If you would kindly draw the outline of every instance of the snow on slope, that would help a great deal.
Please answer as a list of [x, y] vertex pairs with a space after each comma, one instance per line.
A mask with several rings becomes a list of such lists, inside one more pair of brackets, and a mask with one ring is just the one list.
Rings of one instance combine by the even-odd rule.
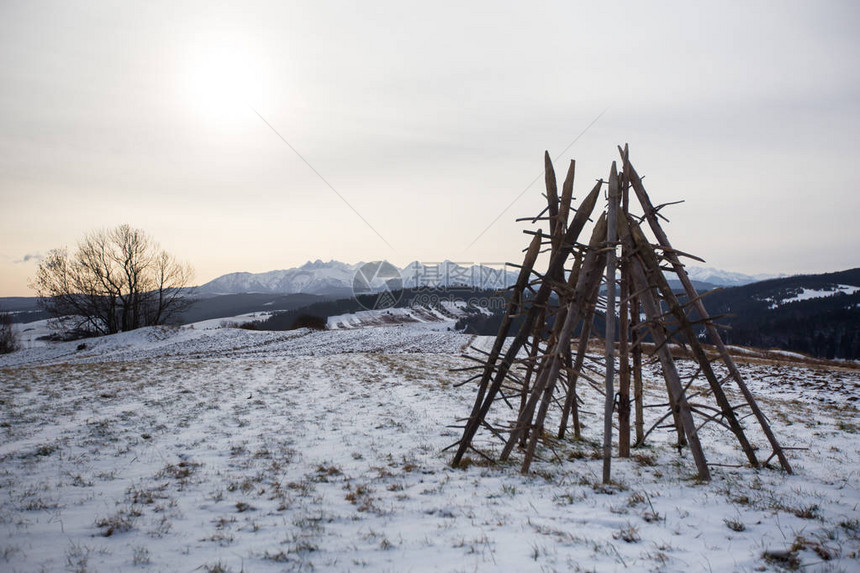
[[[784, 444], [789, 447], [795, 475], [743, 467], [743, 457], [727, 434], [711, 424], [702, 431], [706, 455], [715, 465], [711, 484], [696, 483], [688, 453], [679, 458], [668, 433], [655, 432], [631, 460], [613, 459], [614, 488], [600, 489], [599, 420], [593, 415], [603, 398], [586, 385], [582, 390], [585, 440], [558, 442], [555, 454], [543, 451], [530, 476], [519, 475], [518, 466], [488, 466], [477, 459], [466, 469], [450, 469], [451, 452], [441, 451], [460, 437], [458, 429], [446, 427], [469, 413], [475, 387], [454, 385], [460, 375], [449, 370], [471, 364], [458, 355], [471, 337], [399, 326], [319, 332], [264, 333], [241, 330], [147, 329], [88, 341], [85, 351], [68, 342], [0, 357], [0, 469], [0, 569], [11, 571], [578, 571], [729, 571], [776, 570], [780, 563], [763, 559], [763, 551], [784, 552], [804, 570], [855, 571], [860, 544], [860, 454], [856, 446], [860, 377], [856, 371], [825, 371], [786, 366], [750, 365], [741, 367]], [[656, 364], [644, 372], [649, 401], [666, 396]], [[680, 361], [682, 376], [694, 370], [691, 363]]]
[[769, 309], [775, 309], [782, 305], [802, 301], [829, 297], [844, 294], [851, 295], [860, 292], [860, 287], [851, 285], [833, 284], [827, 288], [819, 289], [799, 288], [793, 289], [785, 293], [778, 297], [766, 297], [757, 299], [769, 303]]
[[835, 288], [829, 289], [807, 289], [803, 288], [792, 297], [782, 300], [782, 304], [818, 298], [823, 298], [840, 294], [853, 294], [860, 291], [860, 287], [849, 285], [835, 285]]
[[[467, 301], [451, 301], [443, 300], [431, 305], [416, 305], [406, 308], [393, 308], [362, 311], [328, 317], [327, 326], [329, 330], [360, 328], [408, 324], [413, 328], [441, 331], [450, 331], [454, 330], [457, 320], [467, 314]], [[491, 313], [483, 308], [477, 307], [469, 312]]]
[[419, 326], [431, 330], [453, 330], [456, 320], [433, 309], [422, 307], [415, 308], [393, 308], [381, 310], [370, 310], [328, 317], [327, 327], [332, 330], [362, 328], [400, 324], [410, 324], [413, 328]]

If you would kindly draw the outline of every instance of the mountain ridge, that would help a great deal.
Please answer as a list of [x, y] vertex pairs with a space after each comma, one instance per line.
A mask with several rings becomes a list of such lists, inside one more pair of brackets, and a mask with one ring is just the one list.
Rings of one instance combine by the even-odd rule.
[[710, 314], [719, 317], [718, 322], [730, 328], [723, 333], [725, 343], [764, 348], [778, 348], [830, 359], [835, 358], [853, 360], [860, 359], [860, 267], [837, 272], [803, 275], [772, 279], [741, 286], [722, 289], [706, 296], [704, 302]]
[[[391, 288], [445, 288], [453, 286], [469, 286], [477, 288], [505, 288], [515, 282], [518, 272], [476, 264], [466, 266], [449, 260], [428, 264], [415, 260], [401, 268], [386, 261], [349, 263], [333, 260], [327, 262], [317, 259], [296, 267], [259, 273], [239, 272], [225, 274], [195, 288], [196, 293], [207, 295], [239, 294], [246, 293], [289, 294], [302, 293], [324, 295], [342, 294], [353, 289], [356, 280], [360, 281], [374, 279], [382, 282], [373, 286], [380, 287], [384, 282]], [[390, 264], [384, 277], [377, 276], [378, 264]], [[367, 277], [357, 273], [366, 265]]]
[[778, 274], [766, 273], [761, 273], [752, 275], [710, 267], [698, 266], [688, 266], [686, 269], [690, 279], [700, 282], [722, 287], [735, 286], [741, 286], [771, 279], [784, 278], [792, 275], [782, 273]]
[[[300, 266], [257, 273], [245, 272], [235, 272], [222, 275], [195, 288], [198, 293], [208, 295], [255, 293], [276, 294], [299, 294], [340, 295], [352, 289], [358, 270], [364, 265], [373, 263], [359, 262], [350, 264], [332, 259], [327, 262], [317, 259], [309, 260]], [[406, 288], [469, 286], [480, 288], [502, 288], [513, 284], [519, 271], [497, 268], [479, 264], [460, 264], [447, 259], [441, 262], [425, 263], [415, 260], [402, 267], [391, 264], [400, 273], [399, 284]], [[707, 289], [719, 287], [740, 286], [774, 278], [782, 278], [789, 275], [760, 274], [750, 275], [708, 267], [691, 266], [686, 268], [690, 278]]]

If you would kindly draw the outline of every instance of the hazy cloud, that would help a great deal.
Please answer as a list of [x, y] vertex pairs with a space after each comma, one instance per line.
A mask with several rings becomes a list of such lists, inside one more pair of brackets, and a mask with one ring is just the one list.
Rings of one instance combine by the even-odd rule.
[[27, 253], [22, 258], [12, 261], [16, 264], [22, 264], [27, 263], [33, 261], [38, 262], [43, 259], [43, 255], [39, 253], [32, 253], [34, 254]]
[[[265, 271], [297, 266], [307, 259], [389, 260], [401, 266], [415, 259], [522, 260], [522, 225], [514, 219], [541, 212], [544, 149], [556, 158], [556, 173], [561, 180], [569, 160], [576, 159], [575, 197], [581, 197], [618, 157], [615, 146], [629, 141], [632, 158], [655, 202], [687, 200], [669, 212], [671, 242], [719, 267], [746, 274], [822, 272], [859, 266], [860, 172], [843, 160], [860, 155], [860, 3], [850, 1], [773, 3], [577, 2], [374, 3], [374, 9], [338, 2], [288, 3], [266, 0], [251, 3], [219, 2], [203, 11], [194, 3], [154, 1], [129, 5], [100, 0], [79, 4], [49, 0], [41, 2], [0, 2], [0, 249], [0, 294], [24, 294], [40, 253], [53, 245], [72, 245], [83, 233], [125, 221], [146, 230], [171, 252], [192, 262], [203, 280], [239, 270]], [[288, 149], [247, 104], [254, 108], [313, 168]], [[355, 213], [360, 213], [396, 249], [390, 249]], [[604, 109], [608, 110], [574, 145], [563, 151]], [[315, 171], [354, 208], [342, 203]]]

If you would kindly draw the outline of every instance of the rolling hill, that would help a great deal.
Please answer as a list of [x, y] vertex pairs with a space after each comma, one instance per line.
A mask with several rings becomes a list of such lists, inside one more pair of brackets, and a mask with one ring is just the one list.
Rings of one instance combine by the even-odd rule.
[[716, 291], [707, 295], [704, 302], [711, 315], [726, 315], [717, 322], [731, 327], [723, 334], [727, 343], [765, 348], [771, 347], [806, 353], [823, 358], [860, 359], [860, 268], [840, 272], [773, 279]]

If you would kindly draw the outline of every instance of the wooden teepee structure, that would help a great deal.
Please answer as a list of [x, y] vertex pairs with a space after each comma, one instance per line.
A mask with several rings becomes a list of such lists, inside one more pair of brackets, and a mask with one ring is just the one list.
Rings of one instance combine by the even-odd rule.
[[[575, 438], [580, 436], [578, 381], [600, 387], [598, 377], [603, 376], [604, 410], [603, 481], [609, 483], [613, 411], [618, 410], [619, 455], [630, 456], [630, 386], [632, 377], [636, 443], [641, 445], [652, 430], [671, 418], [679, 449], [689, 447], [701, 480], [711, 479], [699, 433], [702, 426], [715, 422], [733, 434], [752, 467], [761, 466], [755, 447], [747, 440], [743, 418], [753, 416], [773, 450], [764, 463], [775, 457], [789, 474], [792, 469], [766, 418], [748, 388], [686, 272], [680, 257], [694, 257], [673, 248], [660, 224], [662, 205], [654, 207], [630, 159], [627, 145], [621, 152], [621, 172], [613, 161], [608, 181], [600, 180], [574, 210], [573, 206], [575, 162], [571, 162], [559, 196], [556, 177], [549, 154], [545, 154], [546, 208], [530, 222], [546, 221], [549, 229], [535, 231], [527, 250], [500, 329], [489, 353], [478, 350], [477, 365], [463, 369], [474, 373], [466, 382], [477, 381], [477, 395], [460, 440], [451, 446], [457, 448], [452, 464], [458, 466], [469, 451], [493, 460], [492, 455], [474, 444], [479, 430], [501, 440], [500, 461], [508, 460], [516, 448], [524, 451], [521, 470], [527, 473], [539, 442], [551, 443], [547, 422], [550, 409], [561, 409], [556, 435], [561, 440], [571, 423]], [[665, 381], [667, 396], [664, 415], [647, 432], [643, 423], [642, 361], [643, 343], [649, 333]], [[604, 356], [601, 361], [587, 355], [593, 319], [600, 310], [605, 318]], [[694, 375], [681, 377], [669, 343], [680, 343], [697, 364]], [[580, 236], [594, 212], [605, 184], [609, 203], [596, 220], [588, 243], [580, 243]], [[502, 401], [518, 414], [512, 422], [491, 424], [488, 413]], [[680, 299], [670, 287], [663, 272], [675, 274], [686, 294]], [[543, 275], [533, 268], [541, 250], [549, 250], [549, 264]], [[630, 211], [631, 189], [642, 210], [642, 217], [634, 217]], [[725, 389], [733, 384], [743, 399], [732, 405]], [[708, 390], [692, 393], [693, 381], [706, 381]], [[703, 328], [712, 346], [708, 353], [698, 337]], [[641, 225], [647, 224], [657, 244], [650, 244]], [[621, 293], [616, 316], [616, 285]], [[617, 360], [619, 392], [615, 393]], [[614, 353], [618, 334], [618, 358]]]

